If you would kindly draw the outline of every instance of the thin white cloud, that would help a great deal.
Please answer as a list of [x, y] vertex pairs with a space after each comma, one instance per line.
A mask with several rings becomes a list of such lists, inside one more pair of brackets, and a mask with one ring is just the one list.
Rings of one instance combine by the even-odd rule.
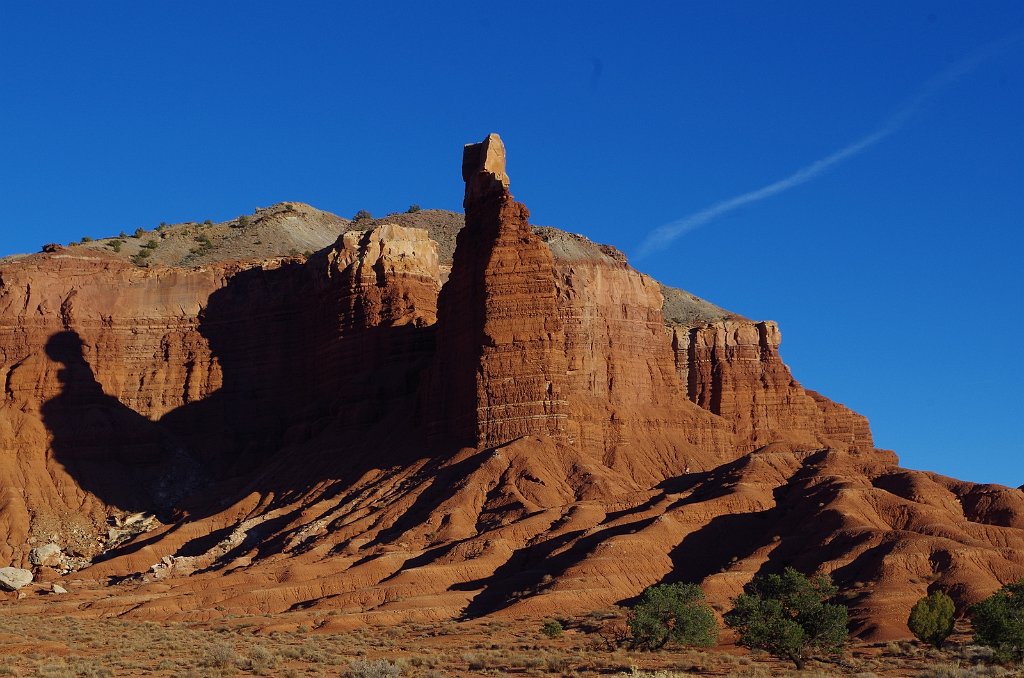
[[875, 130], [852, 143], [798, 170], [789, 176], [755, 190], [724, 200], [655, 229], [643, 241], [637, 249], [634, 258], [641, 259], [656, 251], [663, 249], [681, 236], [743, 206], [763, 200], [810, 181], [834, 167], [858, 155], [901, 129], [913, 115], [921, 109], [928, 100], [1001, 50], [1020, 39], [1024, 34], [1016, 34], [1008, 38], [988, 44], [970, 56], [954, 64], [931, 78], [911, 97]]

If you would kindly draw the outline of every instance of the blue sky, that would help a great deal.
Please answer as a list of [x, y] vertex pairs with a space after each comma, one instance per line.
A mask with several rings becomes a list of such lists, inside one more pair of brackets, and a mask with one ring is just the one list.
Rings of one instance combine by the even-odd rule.
[[1010, 2], [593, 3], [368, 3], [172, 2], [18, 3], [0, 2], [0, 255], [167, 221], [223, 219], [282, 200], [301, 200], [348, 217], [363, 208], [379, 215], [418, 203], [426, 207], [461, 208], [460, 146], [497, 130], [507, 143], [513, 192], [530, 207], [536, 223], [563, 227], [635, 254], [655, 229], [790, 175], [881, 128], [930, 79], [995, 42], [1001, 46], [959, 78], [938, 88], [897, 130], [812, 180], [727, 213], [657, 248], [636, 263], [641, 270], [752, 318], [780, 321], [784, 356], [801, 382], [869, 416], [879, 446], [897, 450], [906, 466], [1015, 486], [1024, 483], [1024, 362], [1015, 346], [1024, 335], [1021, 271], [1024, 208], [1024, 3]]

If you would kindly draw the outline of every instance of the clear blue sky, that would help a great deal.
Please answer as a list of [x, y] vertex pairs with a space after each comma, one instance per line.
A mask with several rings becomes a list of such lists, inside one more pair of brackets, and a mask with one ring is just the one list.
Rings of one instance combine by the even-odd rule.
[[[0, 2], [0, 255], [167, 221], [223, 219], [282, 200], [301, 200], [348, 217], [362, 208], [379, 215], [409, 206], [461, 208], [460, 146], [497, 130], [507, 142], [513, 192], [530, 207], [537, 223], [559, 226], [634, 253], [653, 230], [719, 202], [775, 182], [877, 130], [930, 79], [982, 47], [1024, 32], [1024, 2], [808, 2], [522, 3], [155, 2], [20, 3]], [[905, 465], [981, 481], [1024, 484], [1022, 268], [1024, 205], [1024, 41], [1017, 39], [931, 94], [895, 132], [806, 183], [733, 211], [660, 247], [637, 263], [642, 270], [752, 318], [779, 320], [784, 334], [783, 355], [803, 383], [869, 416], [879, 446], [897, 450]]]

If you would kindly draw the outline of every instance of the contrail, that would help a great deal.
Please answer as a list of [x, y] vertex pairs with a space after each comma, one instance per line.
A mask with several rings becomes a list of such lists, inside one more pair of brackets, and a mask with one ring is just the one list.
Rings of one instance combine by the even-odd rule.
[[1019, 33], [1012, 36], [989, 44], [932, 77], [911, 97], [874, 131], [835, 152], [804, 167], [784, 178], [760, 188], [717, 203], [660, 227], [651, 232], [638, 247], [634, 258], [639, 260], [656, 251], [665, 247], [682, 235], [708, 223], [740, 207], [763, 200], [810, 181], [835, 166], [863, 152], [899, 130], [925, 103], [939, 92], [1024, 35]]

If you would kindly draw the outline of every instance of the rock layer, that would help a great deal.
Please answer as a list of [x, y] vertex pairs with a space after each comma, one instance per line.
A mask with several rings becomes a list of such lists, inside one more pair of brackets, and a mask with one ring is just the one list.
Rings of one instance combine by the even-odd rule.
[[564, 336], [558, 312], [553, 257], [548, 247], [530, 230], [528, 209], [509, 194], [502, 141], [493, 134], [479, 144], [468, 145], [464, 150], [463, 173], [465, 184], [466, 225], [459, 233], [450, 276], [439, 301], [438, 346], [431, 400], [437, 404], [434, 427], [455, 442], [469, 446], [490, 447], [534, 432], [562, 438], [565, 428], [565, 401], [562, 394], [566, 374]]
[[794, 378], [779, 356], [781, 334], [776, 323], [731, 318], [695, 327], [671, 327], [676, 369], [686, 388], [688, 399], [731, 422], [741, 449], [753, 450], [773, 442], [789, 442], [812, 446], [829, 447], [846, 451], [870, 451], [874, 447], [867, 419], [813, 391], [806, 391]]
[[874, 449], [865, 418], [799, 385], [779, 357], [780, 334], [774, 323], [750, 321], [635, 272], [618, 251], [554, 229], [530, 227], [528, 210], [511, 197], [501, 140], [493, 136], [465, 152], [466, 220], [437, 212], [345, 226], [336, 243], [309, 256], [219, 262], [191, 268], [137, 267], [105, 252], [69, 247], [0, 263], [0, 566], [36, 567], [39, 581], [52, 582], [53, 542], [61, 570], [77, 570], [73, 593], [41, 599], [46, 609], [91, 614], [203, 620], [221, 614], [333, 610], [332, 624], [447, 619], [466, 616], [581, 611], [627, 601], [654, 582], [701, 581], [713, 603], [725, 605], [754, 574], [792, 566], [833, 574], [852, 606], [857, 632], [874, 638], [905, 637], [908, 608], [933, 583], [949, 590], [961, 608], [1024, 574], [1024, 491], [900, 469], [894, 454]]

